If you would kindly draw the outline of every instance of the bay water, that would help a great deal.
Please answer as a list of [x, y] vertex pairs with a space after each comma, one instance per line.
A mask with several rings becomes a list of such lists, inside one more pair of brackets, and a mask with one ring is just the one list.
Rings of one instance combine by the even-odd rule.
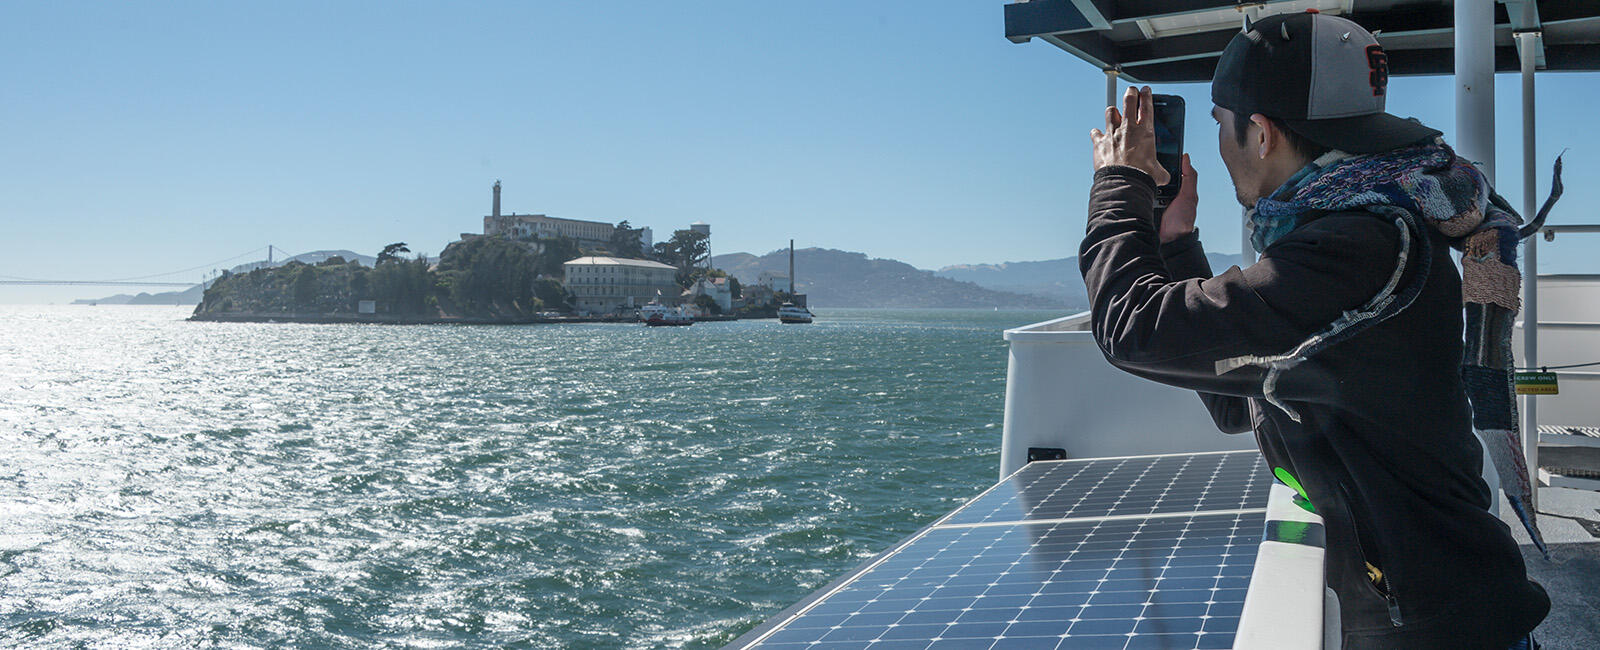
[[749, 320], [669, 329], [615, 324], [507, 326], [393, 326], [194, 323], [177, 307], [0, 306], [0, 644], [9, 647], [454, 647], [717, 648], [973, 496], [996, 480], [1006, 356], [1001, 330], [1055, 316], [1044, 312], [820, 310], [813, 326]]

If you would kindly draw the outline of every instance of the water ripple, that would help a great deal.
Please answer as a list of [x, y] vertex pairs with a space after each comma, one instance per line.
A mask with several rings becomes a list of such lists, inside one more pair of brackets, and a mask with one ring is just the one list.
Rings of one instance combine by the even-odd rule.
[[434, 327], [187, 323], [173, 308], [0, 307], [0, 645], [51, 647], [718, 647], [993, 482], [1005, 376], [1001, 328], [1044, 319], [1029, 313], [827, 311], [813, 327], [784, 327], [772, 322], [709, 323], [667, 331], [625, 326]]

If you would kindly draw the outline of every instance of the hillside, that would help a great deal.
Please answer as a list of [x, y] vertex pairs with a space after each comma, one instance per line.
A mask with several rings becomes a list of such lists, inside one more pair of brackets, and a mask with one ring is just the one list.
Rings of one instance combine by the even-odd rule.
[[[1085, 310], [1088, 306], [1086, 292], [1082, 279], [1078, 260], [1076, 256], [1054, 260], [954, 265], [941, 268], [936, 274], [941, 277], [972, 283], [993, 290], [1033, 295], [1064, 301], [1070, 308]], [[1240, 263], [1239, 255], [1209, 253], [1208, 258], [1213, 270], [1219, 271]]]
[[426, 256], [407, 258], [396, 255], [368, 268], [359, 258], [346, 260], [337, 255], [325, 255], [319, 263], [309, 265], [296, 259], [269, 267], [258, 265], [247, 272], [223, 274], [207, 287], [193, 317], [200, 320], [220, 320], [242, 317], [284, 316], [298, 318], [355, 317], [361, 301], [372, 301], [375, 311], [368, 312], [373, 317], [398, 317], [427, 320], [449, 318], [494, 321], [525, 321], [548, 304], [551, 309], [563, 308], [569, 298], [556, 279], [535, 279], [540, 269], [551, 264], [559, 269], [560, 259], [552, 260], [524, 245], [498, 237], [477, 237], [455, 242], [444, 248], [435, 267]]
[[137, 294], [118, 294], [98, 299], [81, 299], [75, 300], [70, 304], [109, 305], [188, 305], [200, 302], [204, 289], [204, 285], [198, 284], [184, 290], [163, 292], [153, 294], [145, 292], [141, 292]]
[[[1060, 309], [1063, 301], [983, 288], [971, 283], [945, 278], [896, 260], [870, 258], [862, 253], [809, 247], [795, 251], [799, 293], [807, 294], [809, 303], [816, 307], [958, 308], [1027, 308]], [[786, 275], [788, 270], [788, 250], [782, 249], [758, 257], [747, 252], [714, 256], [713, 265], [736, 277], [744, 284], [756, 284], [760, 272], [769, 271]]]

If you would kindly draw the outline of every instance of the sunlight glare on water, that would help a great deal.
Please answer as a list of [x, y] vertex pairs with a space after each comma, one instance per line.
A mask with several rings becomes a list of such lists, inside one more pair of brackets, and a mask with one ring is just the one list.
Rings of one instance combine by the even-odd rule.
[[1048, 318], [1037, 312], [823, 310], [810, 327], [750, 321], [655, 329], [629, 325], [401, 326], [191, 323], [174, 307], [4, 306], [0, 319], [0, 646], [319, 647], [717, 647], [969, 498], [995, 480], [1005, 375], [1003, 329]]

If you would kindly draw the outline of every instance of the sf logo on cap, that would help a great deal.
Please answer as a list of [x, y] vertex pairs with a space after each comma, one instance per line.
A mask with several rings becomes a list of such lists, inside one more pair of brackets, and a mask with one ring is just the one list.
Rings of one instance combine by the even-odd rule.
[[1366, 47], [1365, 51], [1370, 70], [1369, 81], [1374, 96], [1384, 95], [1388, 77], [1387, 56], [1380, 45], [1374, 44]]

